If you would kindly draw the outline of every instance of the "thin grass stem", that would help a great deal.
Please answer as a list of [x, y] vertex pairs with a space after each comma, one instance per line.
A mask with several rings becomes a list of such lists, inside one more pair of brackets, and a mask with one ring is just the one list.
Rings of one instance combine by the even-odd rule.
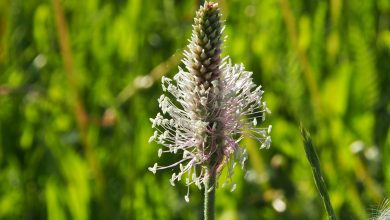
[[313, 174], [315, 182], [315, 183], [323, 201], [328, 215], [329, 219], [333, 220], [337, 219], [329, 197], [327, 189], [321, 170], [319, 159], [317, 155], [316, 151], [313, 145], [310, 135], [305, 128], [302, 125], [300, 126], [301, 130], [301, 134], [303, 138], [305, 153], [306, 151], [306, 156], [309, 161]]

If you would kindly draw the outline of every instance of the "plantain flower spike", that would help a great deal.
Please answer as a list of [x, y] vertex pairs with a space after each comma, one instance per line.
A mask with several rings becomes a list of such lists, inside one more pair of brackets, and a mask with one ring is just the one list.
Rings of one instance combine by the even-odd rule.
[[[212, 175], [219, 177], [223, 169], [227, 166], [227, 178], [223, 185], [230, 184], [231, 190], [234, 190], [236, 186], [232, 181], [233, 170], [237, 163], [244, 169], [244, 164], [247, 159], [246, 147], [240, 147], [239, 143], [244, 136], [253, 138], [259, 141], [261, 148], [269, 148], [271, 142], [270, 133], [272, 127], [260, 128], [256, 125], [265, 120], [266, 113], [270, 113], [262, 99], [263, 90], [252, 81], [252, 72], [246, 71], [242, 64], [233, 65], [227, 56], [221, 57], [221, 46], [224, 40], [222, 35], [224, 28], [218, 3], [205, 2], [196, 13], [191, 39], [187, 49], [184, 53], [185, 57], [182, 61], [186, 69], [179, 68], [179, 72], [171, 79], [162, 76], [162, 87], [164, 94], [158, 100], [162, 113], [158, 113], [156, 117], [150, 120], [155, 131], [149, 142], [155, 141], [162, 146], [158, 151], [159, 157], [165, 154], [179, 154], [181, 159], [171, 165], [160, 165], [156, 163], [148, 169], [155, 174], [157, 170], [170, 169], [176, 170], [169, 181], [173, 185], [183, 179], [188, 187], [194, 183], [200, 190], [207, 179]], [[189, 187], [184, 200], [189, 201]], [[217, 187], [218, 183], [212, 187]]]

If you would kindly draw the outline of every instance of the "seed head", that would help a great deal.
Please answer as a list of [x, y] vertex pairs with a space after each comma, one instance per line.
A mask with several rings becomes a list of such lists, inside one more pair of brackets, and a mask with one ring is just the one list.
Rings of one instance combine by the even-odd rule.
[[[156, 117], [150, 120], [155, 131], [149, 141], [155, 141], [164, 147], [158, 150], [158, 157], [168, 153], [180, 154], [182, 159], [170, 165], [160, 166], [156, 163], [148, 169], [154, 173], [158, 170], [176, 167], [177, 171], [173, 173], [170, 181], [172, 185], [183, 178], [187, 186], [194, 184], [201, 189], [204, 182], [210, 175], [219, 175], [226, 166], [232, 191], [237, 187], [231, 180], [236, 163], [239, 162], [243, 169], [247, 156], [245, 148], [238, 145], [245, 135], [261, 142], [260, 148], [269, 148], [271, 141], [269, 134], [272, 127], [264, 128], [256, 127], [260, 122], [265, 120], [265, 116], [269, 111], [262, 99], [263, 92], [260, 86], [256, 86], [252, 80], [252, 72], [246, 71], [242, 64], [233, 65], [227, 56], [221, 59], [221, 52], [223, 25], [219, 8], [217, 3], [205, 2], [196, 13], [191, 40], [185, 52], [183, 62], [185, 69], [179, 68], [179, 72], [171, 79], [162, 76], [162, 86], [164, 93], [158, 100], [162, 113], [158, 113]], [[188, 192], [185, 198], [189, 201]]]

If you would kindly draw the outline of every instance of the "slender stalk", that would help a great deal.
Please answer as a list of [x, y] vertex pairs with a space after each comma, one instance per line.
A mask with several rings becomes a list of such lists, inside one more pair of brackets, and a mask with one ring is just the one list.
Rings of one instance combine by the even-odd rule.
[[306, 153], [307, 159], [308, 159], [311, 166], [316, 185], [319, 192], [324, 203], [329, 219], [333, 220], [337, 220], [336, 215], [331, 204], [326, 185], [322, 174], [319, 160], [315, 149], [313, 145], [311, 140], [310, 135], [302, 125], [301, 126], [301, 134], [303, 138], [304, 144], [304, 148]]
[[70, 96], [73, 105], [73, 109], [76, 120], [76, 123], [79, 130], [84, 152], [92, 172], [92, 174], [96, 180], [99, 199], [103, 208], [103, 213], [108, 205], [105, 205], [106, 201], [104, 197], [105, 185], [105, 181], [104, 176], [101, 170], [100, 165], [97, 159], [95, 150], [88, 139], [88, 115], [81, 97], [79, 93], [79, 89], [75, 78], [76, 74], [73, 59], [73, 54], [71, 48], [71, 42], [69, 36], [68, 24], [64, 12], [62, 4], [60, 0], [52, 0], [56, 25], [58, 34], [58, 42], [60, 47], [61, 55], [64, 64], [67, 81], [69, 86]]
[[281, 11], [287, 27], [288, 34], [291, 40], [293, 52], [297, 55], [298, 61], [302, 68], [302, 72], [307, 85], [309, 90], [313, 105], [317, 112], [321, 115], [323, 112], [321, 96], [319, 90], [317, 83], [315, 79], [315, 75], [314, 71], [304, 50], [299, 47], [299, 38], [298, 31], [296, 25], [296, 19], [291, 8], [288, 0], [281, 0]]
[[215, 174], [211, 174], [204, 183], [204, 220], [214, 220], [215, 214], [215, 182], [216, 178]]

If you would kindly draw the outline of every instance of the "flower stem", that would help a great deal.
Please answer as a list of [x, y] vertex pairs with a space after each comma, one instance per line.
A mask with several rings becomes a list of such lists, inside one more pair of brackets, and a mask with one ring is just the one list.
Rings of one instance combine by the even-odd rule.
[[216, 178], [215, 174], [211, 174], [204, 183], [204, 220], [214, 220], [215, 212], [214, 214], [215, 200], [215, 182]]

